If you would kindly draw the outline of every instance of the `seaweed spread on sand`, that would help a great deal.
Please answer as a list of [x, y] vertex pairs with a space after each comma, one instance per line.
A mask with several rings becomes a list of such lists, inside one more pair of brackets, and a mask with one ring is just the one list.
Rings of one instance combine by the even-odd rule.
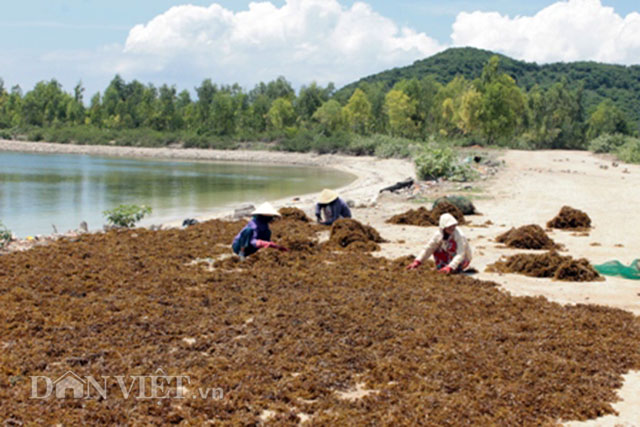
[[[487, 424], [553, 424], [563, 420], [583, 420], [613, 413], [612, 403], [627, 371], [640, 369], [640, 325], [637, 317], [623, 310], [589, 305], [562, 306], [541, 298], [509, 296], [490, 283], [463, 276], [447, 276], [425, 269], [405, 271], [406, 260], [392, 261], [358, 251], [343, 252], [332, 246], [286, 252], [263, 250], [241, 262], [235, 260], [211, 269], [196, 259], [228, 257], [231, 241], [245, 222], [210, 221], [179, 230], [150, 231], [142, 229], [83, 235], [74, 242], [64, 239], [48, 246], [0, 256], [0, 373], [0, 418], [19, 424], [54, 424], [63, 419], [70, 424], [260, 424], [262, 414], [270, 410], [274, 424], [295, 425], [305, 418], [320, 425], [361, 424], [419, 424], [427, 421], [434, 425]], [[224, 391], [223, 399], [124, 399], [116, 383], [109, 383], [109, 399], [30, 399], [32, 375], [56, 378], [71, 370], [80, 377], [154, 375], [161, 368], [168, 375], [189, 377], [185, 395], [197, 395], [197, 389], [218, 388]], [[317, 229], [298, 220], [299, 229], [278, 220], [271, 227], [280, 238], [315, 240]], [[343, 392], [361, 388], [371, 392], [360, 399], [342, 399]]]

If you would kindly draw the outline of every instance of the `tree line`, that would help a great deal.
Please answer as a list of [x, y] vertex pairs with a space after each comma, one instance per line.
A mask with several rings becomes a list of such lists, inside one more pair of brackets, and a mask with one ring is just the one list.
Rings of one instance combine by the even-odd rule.
[[568, 88], [572, 90], [582, 87], [583, 109], [590, 115], [603, 100], [610, 99], [630, 119], [636, 129], [640, 123], [640, 65], [629, 66], [588, 62], [553, 63], [540, 65], [517, 60], [488, 51], [469, 47], [451, 48], [430, 57], [415, 62], [411, 65], [387, 70], [364, 78], [346, 86], [338, 91], [337, 96], [347, 96], [363, 82], [383, 84], [385, 88], [390, 88], [399, 81], [431, 75], [440, 83], [446, 84], [460, 74], [471, 80], [480, 77], [487, 62], [493, 56], [499, 57], [501, 71], [512, 77], [520, 88], [528, 92], [535, 86], [546, 90], [562, 80], [566, 80]]
[[[19, 138], [22, 134], [35, 140], [44, 139], [60, 142], [96, 143], [116, 142], [126, 145], [157, 145], [179, 143], [188, 146], [232, 148], [240, 141], [262, 141], [286, 150], [342, 151], [357, 154], [373, 154], [376, 143], [366, 146], [359, 137], [377, 135], [420, 141], [440, 140], [535, 149], [548, 148], [586, 149], [589, 142], [604, 134], [634, 135], [635, 127], [621, 108], [609, 99], [602, 100], [588, 115], [584, 105], [585, 89], [583, 85], [572, 89], [565, 78], [546, 87], [534, 85], [528, 90], [517, 85], [513, 77], [501, 70], [501, 58], [493, 56], [484, 64], [480, 76], [470, 79], [461, 74], [444, 83], [435, 75], [399, 79], [392, 86], [386, 81], [362, 81], [355, 87], [337, 92], [332, 84], [324, 86], [312, 82], [296, 91], [283, 76], [267, 83], [261, 82], [248, 92], [238, 85], [219, 85], [206, 78], [196, 89], [194, 98], [188, 90], [177, 91], [176, 86], [143, 84], [136, 80], [127, 82], [117, 74], [105, 90], [94, 95], [85, 103], [83, 84], [77, 84], [72, 93], [67, 93], [56, 80], [38, 82], [32, 90], [24, 93], [18, 85], [7, 90], [0, 79], [0, 137]], [[145, 135], [153, 135], [149, 142], [142, 142]]]

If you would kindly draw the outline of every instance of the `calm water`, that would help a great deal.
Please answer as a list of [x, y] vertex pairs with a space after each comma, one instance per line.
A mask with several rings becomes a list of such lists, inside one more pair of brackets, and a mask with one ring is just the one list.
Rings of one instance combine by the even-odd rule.
[[59, 232], [76, 229], [81, 221], [86, 220], [91, 230], [100, 229], [105, 222], [102, 212], [122, 204], [145, 204], [152, 207], [153, 213], [139, 224], [146, 225], [211, 213], [245, 202], [258, 203], [291, 195], [319, 191], [323, 188], [336, 188], [349, 183], [354, 177], [348, 174], [321, 168], [277, 166], [262, 166], [251, 164], [181, 161], [165, 161], [100, 157], [84, 155], [39, 154], [8, 152], [0, 152], [0, 220], [19, 237], [38, 234], [51, 234], [53, 223]]

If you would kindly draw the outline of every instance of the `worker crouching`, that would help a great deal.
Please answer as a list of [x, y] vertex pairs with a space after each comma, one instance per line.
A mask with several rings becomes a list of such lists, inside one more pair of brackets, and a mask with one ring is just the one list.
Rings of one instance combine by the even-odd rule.
[[351, 212], [346, 202], [341, 199], [335, 191], [328, 189], [323, 189], [316, 204], [315, 213], [317, 222], [324, 225], [332, 225], [337, 220], [341, 218], [351, 218]]
[[262, 248], [271, 248], [283, 251], [287, 251], [288, 249], [271, 241], [271, 231], [268, 224], [276, 217], [280, 215], [273, 207], [270, 203], [266, 202], [259, 206], [252, 214], [252, 218], [247, 224], [236, 236], [233, 241], [232, 246], [233, 252], [238, 255], [242, 259], [256, 252]]
[[450, 213], [443, 213], [439, 219], [439, 229], [432, 237], [426, 246], [420, 254], [407, 268], [409, 270], [418, 268], [426, 259], [433, 255], [435, 262], [438, 271], [447, 274], [463, 272], [469, 265], [472, 257], [470, 245], [462, 232], [457, 229], [458, 222]]

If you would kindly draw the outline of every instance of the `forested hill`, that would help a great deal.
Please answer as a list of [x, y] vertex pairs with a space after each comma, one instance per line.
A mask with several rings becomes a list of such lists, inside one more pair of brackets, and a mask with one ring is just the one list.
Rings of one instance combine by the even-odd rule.
[[466, 47], [467, 48], [452, 48], [425, 59], [417, 61], [412, 65], [396, 68], [363, 78], [340, 89], [337, 96], [348, 98], [355, 89], [363, 82], [372, 83], [382, 82], [386, 89], [390, 89], [397, 82], [403, 79], [421, 78], [432, 74], [438, 82], [446, 84], [457, 75], [461, 75], [468, 79], [480, 77], [484, 66], [492, 56], [497, 55], [500, 59], [500, 70], [512, 76], [520, 87], [528, 91], [536, 84], [546, 89], [554, 83], [566, 78], [570, 88], [576, 88], [582, 83], [584, 87], [583, 101], [585, 110], [590, 112], [605, 98], [610, 99], [624, 111], [628, 117], [636, 122], [640, 120], [640, 65], [630, 66], [614, 65], [592, 62], [557, 63], [541, 65], [517, 60], [489, 51]]

